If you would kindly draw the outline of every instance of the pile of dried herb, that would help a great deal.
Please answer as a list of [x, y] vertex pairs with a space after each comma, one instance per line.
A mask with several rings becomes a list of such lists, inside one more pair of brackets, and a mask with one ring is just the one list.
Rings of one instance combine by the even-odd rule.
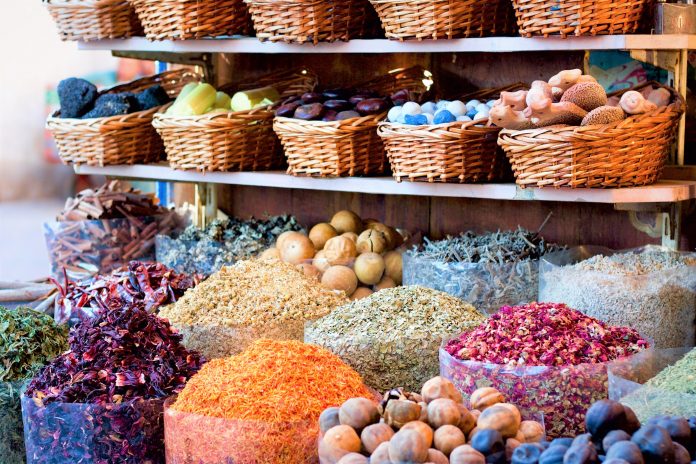
[[286, 231], [299, 231], [303, 230], [294, 216], [284, 215], [260, 219], [251, 218], [247, 220], [233, 218], [213, 221], [203, 230], [192, 224], [177, 236], [158, 235], [156, 241], [157, 262], [158, 261], [182, 273], [209, 275], [219, 270], [222, 266], [231, 265], [237, 261], [251, 258], [273, 245], [280, 234]]
[[607, 362], [629, 356], [648, 348], [649, 343], [631, 328], [613, 327], [561, 304], [545, 303], [533, 303], [517, 307], [504, 307], [480, 326], [447, 342], [441, 354], [441, 373], [455, 383], [462, 392], [469, 393], [482, 386], [491, 386], [499, 390], [509, 401], [523, 409], [543, 413], [548, 433], [552, 436], [570, 435], [574, 432], [582, 433], [586, 411], [594, 402], [607, 397], [608, 387]]
[[[636, 390], [621, 398], [621, 402], [633, 408], [640, 420], [645, 420], [653, 416], [672, 415], [687, 417], [696, 414], [696, 348], [689, 351], [682, 357], [672, 364], [668, 365]], [[671, 356], [671, 349], [664, 354]]]
[[72, 325], [85, 318], [92, 318], [100, 309], [119, 310], [125, 306], [138, 306], [149, 312], [157, 312], [159, 307], [174, 303], [189, 289], [197, 285], [197, 278], [178, 273], [159, 263], [145, 263], [132, 260], [128, 265], [113, 271], [107, 275], [100, 275], [81, 282], [71, 281], [66, 275], [63, 287], [55, 280], [60, 292], [55, 311], [55, 319], [61, 323], [68, 322]]
[[438, 374], [438, 351], [443, 338], [451, 334], [470, 330], [484, 321], [485, 317], [472, 306], [446, 293], [419, 286], [409, 286], [385, 289], [359, 300], [353, 301], [337, 309], [330, 314], [308, 325], [306, 330], [305, 341], [327, 348], [339, 356], [362, 375], [368, 385], [380, 391], [398, 387], [416, 390], [427, 380]]
[[209, 359], [239, 353], [253, 341], [261, 338], [302, 340], [304, 336], [304, 323], [322, 317], [347, 301], [346, 295], [321, 287], [318, 283], [291, 264], [273, 260], [238, 261], [234, 266], [224, 267], [187, 293], [173, 305], [161, 309], [160, 316], [167, 318], [183, 335], [186, 346], [201, 352]]
[[67, 328], [57, 326], [49, 316], [26, 307], [10, 309], [0, 305], [0, 462], [4, 464], [25, 463], [25, 455], [22, 419], [20, 403], [20, 389], [25, 380], [29, 379], [44, 365], [67, 349]]
[[653, 340], [657, 348], [672, 348], [694, 345], [696, 330], [694, 307], [696, 303], [696, 253], [682, 253], [658, 247], [647, 247], [633, 252], [617, 253], [610, 256], [597, 255], [577, 263], [563, 266], [554, 265], [552, 257], [550, 263], [542, 263], [541, 274], [540, 299], [565, 303], [591, 316], [611, 324], [631, 327]]
[[165, 398], [183, 389], [185, 382], [202, 366], [203, 360], [197, 353], [186, 350], [181, 343], [181, 336], [172, 329], [168, 322], [134, 305], [117, 311], [102, 310], [92, 319], [83, 320], [71, 330], [69, 340], [70, 351], [58, 357], [42, 369], [28, 386], [23, 402], [27, 448], [27, 452], [34, 463], [95, 462], [141, 463], [145, 462], [164, 463], [163, 432], [161, 418], [163, 402]]
[[502, 306], [527, 303], [536, 300], [538, 285], [538, 259], [547, 253], [563, 249], [565, 247], [545, 241], [539, 232], [532, 232], [520, 227], [513, 231], [501, 231], [478, 234], [471, 232], [464, 233], [456, 237], [448, 236], [442, 240], [432, 241], [424, 237], [424, 243], [405, 253], [403, 257], [403, 275], [404, 285], [423, 285], [449, 293], [471, 303], [480, 310], [490, 314], [495, 313]]
[[165, 411], [168, 463], [216, 464], [229, 462], [265, 464], [291, 464], [317, 461], [318, 417], [325, 408], [339, 405], [351, 397], [374, 397], [363, 383], [360, 375], [327, 350], [296, 341], [258, 340], [238, 355], [210, 361], [190, 380], [173, 405]]

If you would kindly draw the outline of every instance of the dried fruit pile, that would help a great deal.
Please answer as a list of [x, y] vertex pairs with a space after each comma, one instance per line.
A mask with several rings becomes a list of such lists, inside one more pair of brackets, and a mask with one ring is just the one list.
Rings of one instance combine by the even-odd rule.
[[587, 408], [595, 401], [607, 397], [608, 389], [607, 362], [632, 355], [648, 348], [648, 343], [635, 330], [621, 327], [612, 327], [561, 304], [534, 303], [517, 307], [505, 307], [478, 327], [447, 342], [441, 353], [441, 374], [454, 382], [462, 392], [471, 392], [484, 383], [498, 389], [522, 409], [543, 412], [550, 436], [561, 436], [581, 430]]
[[[320, 416], [319, 423], [323, 435], [319, 445], [320, 462], [325, 464], [366, 463], [368, 455], [371, 463], [431, 463], [435, 464], [505, 463], [506, 457], [525, 443], [537, 447], [546, 439], [543, 424], [533, 420], [523, 420], [520, 412], [516, 406], [505, 401], [501, 393], [492, 388], [481, 388], [465, 400], [451, 381], [435, 376], [423, 385], [420, 393], [408, 392], [400, 388], [387, 391], [379, 405], [364, 398], [351, 398], [338, 407], [327, 408]], [[471, 411], [465, 406], [465, 402], [471, 406]]]
[[25, 380], [31, 378], [42, 366], [67, 349], [67, 328], [57, 326], [49, 316], [26, 307], [11, 309], [0, 306], [0, 377], [0, 461], [4, 464], [24, 464], [26, 455], [25, 453], [20, 398], [20, 390]]
[[164, 462], [163, 433], [161, 418], [163, 402], [165, 398], [181, 390], [189, 377], [199, 370], [203, 360], [197, 353], [186, 350], [181, 343], [181, 338], [166, 321], [137, 307], [128, 307], [118, 311], [100, 311], [93, 319], [82, 321], [71, 330], [69, 341], [70, 350], [59, 356], [41, 370], [28, 386], [22, 401], [28, 455], [33, 463], [96, 462], [116, 462], [127, 464]]
[[231, 265], [239, 260], [252, 258], [273, 244], [281, 233], [288, 231], [302, 231], [301, 227], [294, 216], [285, 215], [256, 220], [252, 218], [245, 220], [235, 218], [220, 220], [214, 220], [203, 229], [190, 225], [180, 234], [175, 236], [157, 235], [156, 242], [157, 261], [166, 265], [179, 272], [208, 276], [217, 271], [224, 265]]
[[404, 236], [394, 228], [381, 223], [373, 219], [362, 220], [355, 212], [343, 210], [334, 214], [329, 222], [319, 223], [312, 227], [308, 234], [293, 232], [281, 234], [274, 247], [264, 252], [263, 257], [274, 257], [301, 267], [308, 276], [319, 279], [322, 285], [330, 289], [340, 290], [353, 299], [363, 298], [375, 291], [400, 285], [402, 281], [402, 263], [401, 252], [397, 250], [404, 242]]
[[65, 270], [71, 278], [78, 279], [113, 270], [133, 259], [147, 260], [154, 257], [154, 243], [156, 234], [168, 234], [181, 226], [182, 220], [177, 214], [155, 203], [154, 194], [145, 194], [135, 189], [127, 189], [117, 181], [112, 181], [94, 190], [90, 189], [82, 191], [74, 198], [68, 198], [62, 212], [56, 218], [57, 222], [44, 224], [44, 232], [54, 277], [62, 276]]
[[502, 306], [528, 303], [536, 300], [539, 281], [538, 269], [540, 256], [565, 248], [545, 241], [539, 233], [519, 228], [515, 231], [495, 232], [477, 234], [470, 232], [436, 241], [425, 239], [422, 245], [414, 248], [404, 254], [404, 285], [423, 285], [449, 293], [471, 303], [480, 310], [492, 315]]
[[361, 374], [368, 385], [379, 390], [385, 390], [396, 385], [414, 389], [437, 373], [437, 356], [442, 339], [454, 333], [470, 330], [484, 321], [485, 317], [472, 306], [446, 293], [418, 286], [407, 286], [381, 290], [363, 299], [351, 302], [307, 326], [305, 341], [325, 347], [338, 355]]
[[321, 348], [295, 341], [259, 340], [250, 345], [244, 352], [235, 356], [210, 361], [192, 378], [173, 404], [165, 412], [168, 463], [177, 464], [183, 463], [212, 464], [227, 462], [266, 464], [291, 464], [316, 462], [316, 445], [319, 432], [317, 421], [321, 412], [327, 407], [337, 405], [352, 397], [372, 398], [372, 394], [364, 385], [360, 376], [336, 356]]
[[[696, 299], [696, 254], [675, 252], [658, 247], [647, 247], [630, 252], [617, 253], [610, 256], [597, 255], [573, 264], [565, 265], [556, 264], [562, 257], [549, 256], [549, 263], [544, 262], [541, 267], [541, 282], [539, 298], [545, 301], [563, 302], [591, 316], [611, 324], [631, 327], [653, 340], [657, 348], [671, 348], [694, 345], [696, 330], [694, 303]], [[569, 254], [579, 254], [580, 250], [570, 250]]]
[[322, 317], [347, 301], [344, 295], [321, 287], [316, 281], [306, 276], [291, 264], [273, 260], [257, 260], [253, 261], [239, 261], [235, 265], [223, 268], [183, 296], [176, 304], [161, 309], [160, 316], [167, 318], [183, 335], [186, 346], [201, 352], [209, 359], [238, 353], [255, 340], [262, 338], [303, 340], [304, 336], [304, 323]]
[[63, 287], [56, 280], [55, 282], [61, 292], [56, 305], [55, 319], [60, 323], [68, 322], [72, 325], [85, 318], [92, 318], [100, 309], [119, 310], [124, 307], [136, 305], [149, 312], [157, 312], [159, 307], [176, 302], [186, 290], [195, 286], [196, 279], [183, 274], [179, 274], [159, 263], [145, 263], [132, 260], [128, 265], [115, 270], [108, 275], [100, 275], [82, 282], [75, 282], [66, 277]]

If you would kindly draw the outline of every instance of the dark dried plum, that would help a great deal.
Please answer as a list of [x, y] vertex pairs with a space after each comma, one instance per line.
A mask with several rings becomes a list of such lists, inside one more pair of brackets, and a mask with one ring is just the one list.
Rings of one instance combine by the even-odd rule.
[[306, 105], [309, 104], [316, 103], [320, 103], [324, 100], [321, 94], [314, 92], [307, 92], [301, 96], [302, 103]]
[[353, 105], [346, 100], [332, 99], [334, 100], [328, 100], [324, 102], [324, 106], [328, 109], [334, 110], [337, 112], [349, 110], [353, 108]]
[[502, 436], [498, 431], [490, 429], [484, 429], [476, 432], [472, 438], [470, 445], [475, 449], [485, 455], [493, 454], [502, 451], [504, 454], [505, 448], [505, 443]]
[[539, 460], [539, 464], [558, 464], [563, 463], [564, 456], [566, 452], [569, 448], [565, 446], [561, 445], [553, 445], [542, 453]]
[[354, 92], [354, 90], [347, 88], [338, 88], [326, 90], [322, 92], [322, 96], [327, 100], [345, 100], [349, 99]]
[[536, 464], [538, 463], [543, 450], [538, 444], [528, 443], [523, 443], [514, 450], [512, 455], [511, 464]]
[[322, 121], [329, 122], [336, 121], [338, 113], [334, 110], [328, 109], [324, 112], [323, 118], [322, 116]]
[[337, 114], [336, 120], [341, 120], [350, 119], [358, 117], [361, 115], [357, 112], [352, 110], [347, 110], [349, 111], [342, 111]]
[[629, 406], [623, 405], [626, 417], [626, 427], [624, 430], [628, 433], [632, 435], [634, 433], [640, 428], [641, 424], [634, 411]]
[[571, 446], [567, 451], [564, 457], [563, 464], [589, 464], [598, 462], [598, 455], [594, 444], [590, 443], [580, 444]]
[[686, 418], [675, 416], [659, 416], [649, 420], [648, 424], [660, 426], [668, 432], [673, 441], [680, 443], [683, 447], [688, 447], [691, 439], [691, 430], [688, 422]]
[[673, 442], [667, 430], [659, 426], [653, 425], [644, 425], [632, 436], [632, 442], [636, 443], [642, 452], [646, 464], [672, 464], [674, 461], [674, 451]]
[[606, 435], [602, 441], [602, 447], [605, 452], [609, 450], [614, 443], [621, 441], [630, 441], [631, 437], [626, 431], [622, 430], [613, 430], [606, 434]]
[[623, 405], [617, 401], [607, 400], [601, 400], [594, 403], [587, 412], [586, 417], [586, 427], [588, 431], [592, 436], [594, 440], [601, 441], [607, 433], [613, 430], [625, 430], [627, 427], [627, 420], [625, 411]]
[[621, 441], [613, 444], [606, 454], [607, 460], [612, 459], [621, 459], [626, 461], [630, 464], [644, 464], [644, 458], [638, 445], [631, 441]]
[[276, 111], [276, 116], [285, 117], [293, 117], [296, 109], [300, 106], [300, 102], [290, 102], [292, 103], [287, 103], [280, 106]]
[[314, 120], [321, 119], [325, 111], [323, 105], [320, 103], [313, 103], [311, 104], [302, 105], [295, 109], [294, 116], [295, 118], [305, 120]]

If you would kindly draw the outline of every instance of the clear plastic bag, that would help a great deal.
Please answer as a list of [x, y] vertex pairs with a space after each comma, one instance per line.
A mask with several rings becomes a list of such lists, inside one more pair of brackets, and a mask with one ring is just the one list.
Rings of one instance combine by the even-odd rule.
[[[658, 247], [652, 246], [619, 252], [600, 247], [579, 247], [546, 255], [541, 260], [540, 275], [539, 300], [565, 304], [586, 314], [613, 325], [635, 328], [643, 336], [654, 340], [656, 348], [669, 348], [694, 345], [696, 330], [695, 320], [696, 312], [696, 266], [685, 266], [638, 275], [624, 275], [577, 268], [573, 265], [597, 255], [611, 256], [620, 253], [633, 253], [654, 252], [677, 253]], [[680, 257], [696, 257], [696, 253], [678, 253]]]
[[184, 240], [165, 235], [156, 235], [156, 260], [178, 272], [189, 274], [200, 274], [204, 276], [208, 276], [219, 270], [223, 266], [234, 264], [235, 260], [231, 258], [225, 260], [224, 243], [208, 238], [203, 238], [199, 240]]
[[115, 404], [100, 405], [81, 403], [51, 403], [45, 406], [38, 400], [22, 395], [21, 402], [28, 464], [55, 464], [74, 463], [165, 464], [163, 414], [164, 399], [134, 401]]
[[606, 363], [551, 367], [547, 366], [512, 366], [456, 359], [444, 349], [440, 349], [440, 375], [452, 381], [463, 394], [469, 395], [479, 387], [493, 387], [500, 391], [509, 403], [515, 404], [522, 412], [543, 414], [547, 435], [553, 438], [563, 436], [574, 436], [585, 432], [584, 420], [587, 409], [596, 401], [607, 398], [608, 394], [608, 376]]
[[317, 441], [319, 432], [318, 421], [289, 423], [285, 422], [271, 423], [267, 422], [218, 418], [177, 411], [171, 408], [173, 400], [169, 400], [165, 406], [164, 422], [165, 426], [166, 460], [167, 464], [295, 464], [318, 462]]
[[288, 340], [294, 340], [303, 341], [305, 334], [305, 320], [289, 320], [277, 322], [266, 322], [258, 326], [236, 327], [228, 327], [221, 325], [195, 325], [185, 326], [175, 325], [176, 329], [183, 335], [183, 343], [189, 349], [197, 351], [204, 355], [207, 360], [235, 355], [245, 350], [250, 344], [259, 339]]
[[105, 273], [122, 266], [133, 260], [153, 260], [155, 256], [155, 235], [166, 234], [183, 227], [184, 219], [174, 212], [169, 213], [153, 216], [96, 220], [48, 222], [44, 224], [44, 236], [48, 252], [52, 275], [57, 278], [62, 278], [64, 269], [72, 280], [81, 280], [99, 273]]
[[0, 463], [5, 464], [21, 464], [25, 463], [26, 454], [24, 445], [24, 441], [22, 415], [20, 399], [22, 386], [24, 382], [19, 381], [17, 382], [0, 382]]
[[609, 398], [623, 403], [632, 408], [640, 420], [644, 421], [657, 415], [676, 415], [682, 417], [696, 416], [696, 394], [682, 393], [651, 386], [644, 384], [664, 369], [678, 361], [694, 348], [680, 348], [649, 350], [631, 358], [610, 363], [608, 368], [609, 382]]
[[412, 252], [405, 252], [403, 256], [403, 285], [420, 285], [449, 293], [471, 304], [480, 311], [489, 315], [496, 313], [500, 307], [508, 305], [519, 305], [536, 301], [538, 288], [538, 270], [539, 262], [535, 260], [528, 260], [502, 264], [491, 263], [445, 262], [413, 256]]

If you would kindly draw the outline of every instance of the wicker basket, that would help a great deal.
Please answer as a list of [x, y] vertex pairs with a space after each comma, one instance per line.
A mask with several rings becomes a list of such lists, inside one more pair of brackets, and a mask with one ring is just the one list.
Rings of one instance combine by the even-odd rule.
[[[59, 110], [47, 119], [47, 127], [52, 133], [58, 147], [61, 160], [66, 164], [84, 164], [98, 166], [126, 164], [146, 163], [160, 160], [164, 151], [161, 140], [151, 124], [154, 114], [160, 109], [158, 107], [125, 115], [88, 119], [62, 119]], [[166, 72], [117, 86], [99, 93], [138, 92], [156, 84], [161, 85], [171, 97], [175, 96], [184, 84], [193, 80], [199, 80], [200, 76], [188, 70], [181, 69]]]
[[262, 41], [278, 41], [302, 43], [309, 42], [316, 44], [320, 42], [346, 41], [351, 39], [375, 37], [379, 32], [379, 20], [367, 0], [244, 0], [250, 11], [257, 37]]
[[653, 4], [653, 0], [512, 0], [520, 33], [523, 37], [546, 36], [559, 34], [564, 37], [571, 35], [579, 36], [605, 34], [626, 34], [635, 33], [643, 23]]
[[[660, 176], [675, 136], [679, 121], [685, 109], [684, 99], [673, 89], [663, 86], [673, 94], [673, 102], [669, 105], [641, 115], [632, 116], [622, 121], [606, 125], [580, 126], [553, 126], [545, 128], [516, 131], [510, 130], [501, 130], [498, 142], [506, 152], [516, 178], [517, 185], [521, 187], [540, 187], [603, 188], [628, 187], [649, 185], [657, 181]], [[647, 83], [633, 89], [638, 90], [647, 85], [662, 85], [655, 83]], [[625, 90], [614, 94], [620, 96]]]
[[[253, 171], [283, 168], [284, 162], [278, 139], [273, 132], [273, 111], [267, 107], [247, 111], [223, 113], [195, 116], [179, 116], [167, 115], [161, 112], [156, 114], [152, 123], [164, 142], [168, 162], [173, 169], [205, 171]], [[226, 91], [271, 85], [277, 89], [282, 98], [313, 90], [317, 82], [316, 75], [306, 70], [295, 70], [284, 72], [278, 72], [254, 80], [252, 84], [229, 86], [220, 89]]]
[[[307, 176], [330, 177], [380, 175], [385, 173], [388, 167], [383, 145], [376, 131], [378, 123], [384, 118], [385, 114], [379, 114], [333, 122], [299, 120], [294, 118], [276, 117], [273, 126], [275, 132], [280, 138], [288, 164], [288, 173], [298, 176]], [[417, 66], [411, 68], [395, 70], [385, 75], [357, 84], [355, 88], [368, 89], [384, 95], [389, 95], [399, 89], [408, 89], [412, 95], [423, 95], [427, 90], [423, 82], [424, 68]]]
[[491, 1], [469, 0], [454, 2], [447, 0], [370, 0], [380, 19], [387, 38], [400, 40], [417, 39], [446, 39], [489, 36], [494, 35], [510, 35], [517, 31], [514, 11], [509, 0], [495, 0]]
[[43, 0], [44, 4], [55, 22], [61, 39], [66, 41], [68, 40], [83, 41], [124, 38], [142, 34], [142, 28], [135, 12], [128, 0]]
[[[449, 124], [414, 126], [385, 122], [379, 123], [378, 134], [383, 140], [394, 177], [399, 182], [405, 179], [410, 181], [464, 183], [501, 181], [511, 177], [509, 165], [503, 152], [495, 145], [500, 128], [480, 126], [473, 122], [454, 122]], [[511, 91], [528, 88], [525, 84], [517, 83], [498, 88], [482, 90], [460, 97], [462, 101], [472, 99], [496, 99], [502, 91]]]
[[251, 32], [250, 16], [242, 0], [130, 0], [134, 7], [143, 26], [147, 38], [151, 40], [183, 40], [207, 38], [240, 34], [247, 35]]

